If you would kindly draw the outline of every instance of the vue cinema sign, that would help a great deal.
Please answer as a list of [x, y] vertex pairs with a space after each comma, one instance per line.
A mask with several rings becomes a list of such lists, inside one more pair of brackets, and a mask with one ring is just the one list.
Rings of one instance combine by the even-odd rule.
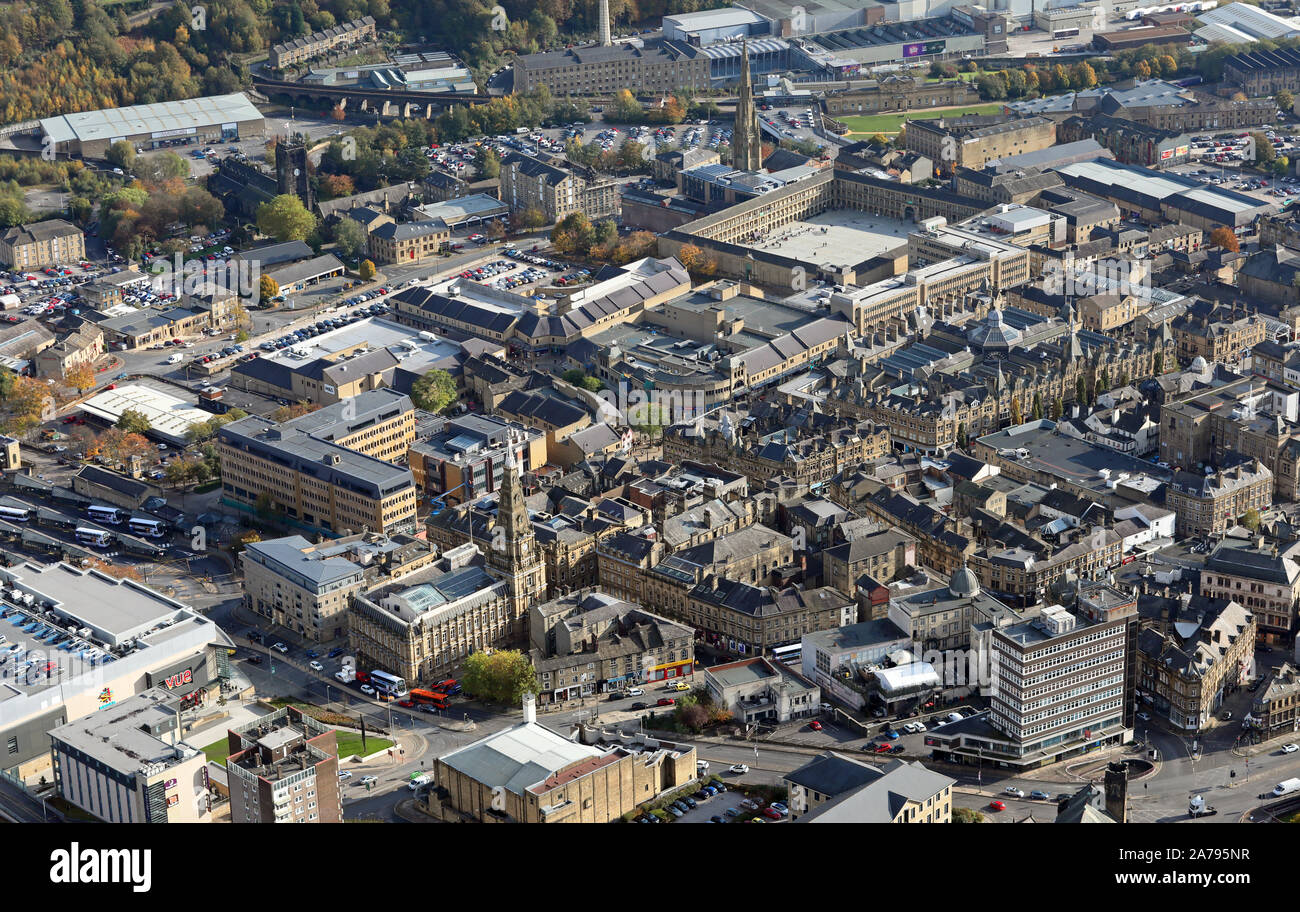
[[168, 676], [163, 682], [168, 689], [173, 689], [193, 683], [193, 673], [190, 668], [176, 674]]

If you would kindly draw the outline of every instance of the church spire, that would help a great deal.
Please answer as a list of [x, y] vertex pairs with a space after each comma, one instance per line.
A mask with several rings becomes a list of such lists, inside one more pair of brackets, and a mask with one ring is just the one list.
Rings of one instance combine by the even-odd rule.
[[750, 171], [757, 171], [761, 169], [761, 139], [753, 97], [747, 41], [742, 39], [741, 56], [741, 68], [732, 145], [733, 152], [732, 163], [735, 168]]

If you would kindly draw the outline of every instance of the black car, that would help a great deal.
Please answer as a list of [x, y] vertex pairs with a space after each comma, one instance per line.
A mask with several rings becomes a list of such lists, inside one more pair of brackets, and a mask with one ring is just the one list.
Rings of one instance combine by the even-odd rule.
[[259, 632], [251, 629], [246, 635], [250, 641], [259, 643], [263, 642], [263, 635]]
[[1058, 802], [1062, 801], [1066, 801], [1070, 800], [1074, 796], [1070, 793], [1058, 793], [1054, 800]]
[[905, 749], [902, 745], [895, 745], [890, 748], [890, 753], [895, 754], [900, 754], [904, 753]]
[[262, 664], [263, 660], [261, 656], [257, 655], [253, 655], [248, 657], [247, 656], [247, 661], [252, 664], [258, 665]]
[[615, 691], [609, 693], [608, 700], [612, 701], [616, 701], [624, 698], [625, 694]]
[[345, 651], [343, 647], [335, 647], [329, 651], [327, 658], [334, 658], [340, 655]]
[[644, 710], [648, 709], [648, 705], [643, 702], [637, 702], [632, 704], [630, 708], [633, 710]]
[[710, 822], [715, 823], [725, 823], [724, 818], [720, 815], [714, 815], [710, 818]]

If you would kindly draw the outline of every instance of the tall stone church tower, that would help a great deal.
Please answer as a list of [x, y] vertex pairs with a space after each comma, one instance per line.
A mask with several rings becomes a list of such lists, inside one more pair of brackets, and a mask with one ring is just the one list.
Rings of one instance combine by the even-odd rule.
[[520, 472], [522, 468], [517, 459], [515, 451], [516, 442], [512, 435], [498, 494], [498, 512], [486, 556], [487, 564], [501, 574], [509, 583], [511, 604], [510, 615], [511, 640], [526, 641], [526, 619], [529, 608], [545, 600], [546, 586], [545, 569], [524, 501]]
[[315, 201], [309, 178], [307, 148], [301, 136], [296, 134], [288, 140], [277, 143], [275, 150], [275, 165], [279, 195], [292, 194], [298, 196], [307, 210], [311, 211], [314, 207]]
[[732, 164], [735, 168], [748, 171], [757, 171], [761, 169], [761, 135], [754, 103], [747, 46], [747, 41], [742, 41], [741, 73], [732, 142]]

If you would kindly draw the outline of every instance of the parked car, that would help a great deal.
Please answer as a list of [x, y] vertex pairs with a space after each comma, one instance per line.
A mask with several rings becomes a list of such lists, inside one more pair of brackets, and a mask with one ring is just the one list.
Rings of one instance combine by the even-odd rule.
[[352, 771], [345, 770], [339, 772], [338, 777], [340, 781], [346, 780], [352, 778], [353, 774]]
[[281, 653], [282, 654], [286, 654], [290, 651], [288, 646], [281, 642], [276, 642], [271, 648]]
[[313, 660], [309, 662], [309, 667], [314, 671], [319, 672], [323, 672], [323, 665], [319, 661]]
[[684, 812], [681, 810], [670, 804], [665, 807], [665, 810], [677, 818], [684, 816]]
[[1029, 795], [1030, 798], [1034, 800], [1050, 801], [1051, 799], [1050, 795], [1044, 791], [1040, 790], [1032, 790]]
[[648, 705], [643, 702], [634, 702], [630, 708], [635, 711], [645, 710], [648, 709]]
[[727, 809], [724, 813], [726, 817], [731, 818], [735, 818], [741, 815], [741, 811], [734, 807]]
[[675, 699], [670, 697], [663, 697], [658, 700], [657, 703], [658, 706], [675, 706]]
[[374, 783], [378, 781], [376, 776], [372, 775], [368, 775], [363, 777], [359, 780], [359, 785], [365, 786]]
[[1025, 797], [1025, 792], [1020, 788], [1012, 786], [1004, 787], [1004, 794], [1022, 799]]
[[627, 696], [644, 696], [644, 690], [640, 688], [631, 688], [626, 691]]
[[766, 817], [777, 822], [782, 819], [783, 815], [773, 807], [768, 807], [763, 809], [761, 813]]
[[819, 721], [814, 720], [810, 724], [810, 729], [814, 731], [821, 731], [823, 727]]

